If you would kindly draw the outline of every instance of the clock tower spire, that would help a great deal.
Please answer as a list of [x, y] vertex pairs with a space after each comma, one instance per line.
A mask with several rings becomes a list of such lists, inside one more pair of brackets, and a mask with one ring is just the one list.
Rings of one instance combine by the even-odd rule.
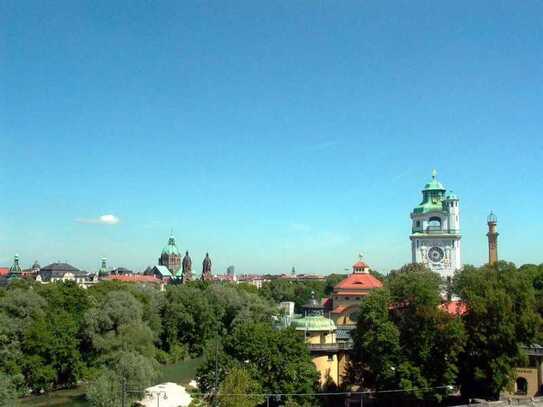
[[444, 186], [437, 179], [437, 171], [433, 170], [431, 180], [427, 183], [422, 191], [422, 202], [411, 212], [412, 226], [411, 240], [412, 252], [412, 263], [423, 263], [433, 271], [437, 272], [443, 277], [451, 277], [455, 271], [462, 268], [461, 255], [461, 245], [459, 199], [452, 191], [447, 192]]

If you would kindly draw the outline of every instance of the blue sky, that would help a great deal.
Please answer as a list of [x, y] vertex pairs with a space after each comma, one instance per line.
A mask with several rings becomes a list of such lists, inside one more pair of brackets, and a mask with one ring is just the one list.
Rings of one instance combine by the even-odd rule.
[[[300, 273], [335, 273], [351, 265], [361, 250], [370, 266], [384, 272], [410, 261], [410, 210], [420, 202], [420, 190], [436, 167], [440, 181], [460, 195], [464, 262], [478, 264], [486, 261], [486, 216], [492, 208], [499, 216], [500, 256], [517, 263], [542, 262], [541, 241], [543, 186], [543, 3], [539, 1], [271, 1], [66, 1], [48, 2], [3, 0], [0, 5], [0, 193], [0, 264], [9, 264], [14, 253], [19, 253], [25, 265], [63, 260], [89, 270], [98, 269], [100, 257], [106, 256], [112, 266], [123, 265], [139, 270], [155, 262], [172, 228], [182, 251], [188, 249], [197, 264], [209, 250], [218, 273], [233, 263], [239, 272], [288, 272], [294, 264]], [[113, 225], [91, 221], [103, 215], [115, 215], [121, 221]]]

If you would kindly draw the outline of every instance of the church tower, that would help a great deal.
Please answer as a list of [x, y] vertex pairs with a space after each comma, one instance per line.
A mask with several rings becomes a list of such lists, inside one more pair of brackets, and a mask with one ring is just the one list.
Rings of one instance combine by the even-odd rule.
[[427, 183], [422, 191], [423, 198], [421, 203], [411, 212], [412, 226], [412, 233], [410, 237], [412, 245], [412, 262], [424, 264], [433, 271], [439, 273], [443, 278], [452, 277], [455, 271], [463, 267], [461, 259], [461, 245], [459, 199], [454, 193], [446, 191], [444, 187], [437, 179], [437, 174], [434, 169], [431, 181]]
[[491, 210], [491, 212], [487, 218], [488, 231], [487, 235], [488, 239], [489, 262], [490, 266], [498, 262], [498, 241], [497, 222], [497, 218], [495, 214]]
[[159, 265], [166, 266], [172, 275], [174, 275], [178, 272], [181, 267], [181, 255], [179, 250], [176, 245], [175, 238], [172, 233], [169, 238], [168, 243], [164, 248], [158, 261]]

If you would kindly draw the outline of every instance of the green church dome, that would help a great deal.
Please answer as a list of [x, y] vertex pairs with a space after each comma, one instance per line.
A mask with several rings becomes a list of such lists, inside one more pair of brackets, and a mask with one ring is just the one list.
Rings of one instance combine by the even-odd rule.
[[180, 256], [180, 252], [176, 245], [175, 239], [173, 235], [171, 235], [168, 241], [168, 245], [164, 247], [162, 251], [162, 255], [175, 255]]
[[433, 191], [431, 190], [437, 191], [441, 191], [445, 192], [446, 189], [444, 187], [437, 179], [437, 174], [436, 170], [433, 170], [432, 175], [432, 180], [425, 185], [424, 190], [425, 191]]
[[431, 212], [438, 212], [443, 210], [443, 201], [445, 198], [445, 194], [446, 190], [442, 184], [437, 180], [437, 173], [434, 169], [432, 172], [432, 177], [431, 181], [426, 184], [422, 192], [423, 194], [423, 200], [418, 206], [414, 208], [414, 213], [419, 214]]
[[321, 315], [317, 315], [315, 316], [309, 316], [298, 318], [294, 318], [290, 324], [297, 330], [304, 331], [336, 331], [336, 325], [332, 320]]

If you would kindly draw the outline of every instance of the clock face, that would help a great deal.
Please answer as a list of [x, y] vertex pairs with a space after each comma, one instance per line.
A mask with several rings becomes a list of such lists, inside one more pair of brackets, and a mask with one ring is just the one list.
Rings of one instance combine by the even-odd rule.
[[431, 247], [428, 252], [428, 256], [429, 260], [435, 263], [437, 263], [441, 262], [444, 256], [444, 253], [442, 249], [438, 247]]

